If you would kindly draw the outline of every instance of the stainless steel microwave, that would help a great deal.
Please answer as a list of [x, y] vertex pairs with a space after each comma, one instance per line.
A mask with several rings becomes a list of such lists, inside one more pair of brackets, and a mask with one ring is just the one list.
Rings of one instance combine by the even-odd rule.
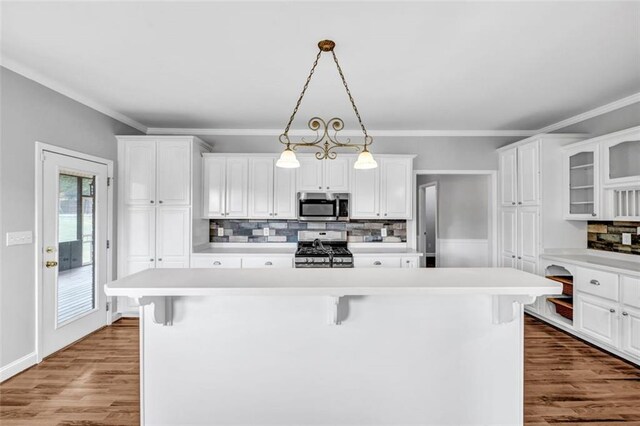
[[298, 219], [302, 221], [349, 221], [349, 193], [330, 193], [308, 192], [298, 192]]

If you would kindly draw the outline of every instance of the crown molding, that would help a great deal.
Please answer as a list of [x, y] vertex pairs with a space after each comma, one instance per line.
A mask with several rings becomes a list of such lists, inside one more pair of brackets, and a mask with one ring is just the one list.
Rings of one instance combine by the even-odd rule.
[[2, 54], [0, 61], [0, 65], [14, 72], [23, 76], [82, 104], [114, 119], [122, 123], [132, 127], [144, 133], [147, 133], [148, 127], [133, 119], [85, 96], [53, 79], [49, 78], [34, 70]]
[[578, 123], [622, 108], [636, 103], [640, 102], [640, 92], [601, 106], [588, 111], [547, 126], [538, 130], [536, 133], [549, 133]]
[[[538, 133], [537, 131], [523, 130], [369, 130], [368, 133], [375, 137], [527, 137], [532, 136]], [[185, 135], [208, 136], [279, 136], [284, 131], [281, 129], [232, 129], [210, 128], [157, 128], [151, 127], [147, 129], [147, 134], [154, 135]], [[316, 135], [316, 132], [306, 129], [293, 129], [289, 131], [289, 135], [294, 136], [311, 136]], [[354, 130], [347, 129], [340, 131], [340, 135], [348, 137], [362, 136], [362, 130]]]

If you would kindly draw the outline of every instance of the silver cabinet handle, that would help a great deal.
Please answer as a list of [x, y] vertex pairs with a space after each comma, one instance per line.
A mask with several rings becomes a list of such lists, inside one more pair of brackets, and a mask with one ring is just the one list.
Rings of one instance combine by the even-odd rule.
[[519, 256], [517, 258], [520, 260], [523, 258]]
[[384, 215], [386, 218], [387, 214], [387, 213], [385, 213]]
[[274, 213], [274, 216], [277, 216], [277, 213]]
[[273, 265], [271, 261], [267, 261], [266, 263], [265, 261], [265, 266], [271, 266]]
[[519, 200], [518, 205], [522, 205], [522, 202], [520, 201]]
[[328, 190], [331, 188], [328, 186], [325, 188]]
[[375, 214], [378, 216], [380, 216], [380, 213]]
[[163, 258], [158, 258], [158, 262], [159, 260], [161, 263], [162, 259]]
[[511, 257], [515, 259], [517, 257], [515, 255], [511, 255], [513, 256]]
[[322, 186], [319, 186], [319, 189], [322, 189]]
[[220, 266], [221, 264], [221, 262], [219, 261], [214, 261], [213, 264], [215, 266]]
[[615, 313], [616, 312], [615, 309], [611, 308], [609, 311], [612, 313]]
[[592, 213], [592, 216], [595, 217], [597, 216], [596, 213]]
[[151, 257], [150, 262], [153, 262], [155, 260], [152, 258]]
[[623, 317], [624, 316], [628, 316], [628, 313], [626, 312], [622, 312]]
[[590, 284], [598, 286], [600, 285], [600, 282], [598, 280], [592, 279], [591, 281], [590, 279]]
[[154, 201], [152, 200], [150, 200], [150, 204], [154, 204]]
[[383, 264], [379, 261], [375, 261], [373, 264], [376, 266], [379, 266]]
[[516, 202], [512, 202], [512, 205], [516, 205]]
[[161, 204], [164, 202], [161, 200], [158, 201], [160, 205]]

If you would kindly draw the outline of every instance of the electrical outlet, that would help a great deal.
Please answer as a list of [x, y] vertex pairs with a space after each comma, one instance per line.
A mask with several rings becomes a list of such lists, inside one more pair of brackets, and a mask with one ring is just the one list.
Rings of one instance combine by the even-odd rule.
[[622, 244], [627, 245], [631, 245], [631, 233], [622, 233]]
[[221, 228], [217, 228], [217, 236], [221, 237], [224, 236], [224, 228], [220, 227]]
[[6, 246], [18, 245], [25, 244], [30, 244], [33, 242], [33, 238], [32, 231], [23, 231], [19, 232], [10, 232], [6, 234]]
[[387, 229], [388, 228], [384, 227], [382, 228], [381, 229], [381, 236], [383, 237], [387, 237]]
[[264, 236], [268, 237], [270, 234], [270, 229], [268, 227], [264, 227], [266, 228], [263, 228], [263, 236]]

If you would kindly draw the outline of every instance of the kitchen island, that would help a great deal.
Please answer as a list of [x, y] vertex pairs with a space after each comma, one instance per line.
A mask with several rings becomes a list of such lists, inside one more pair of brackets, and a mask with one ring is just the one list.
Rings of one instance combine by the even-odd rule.
[[532, 303], [537, 296], [561, 293], [561, 284], [522, 271], [498, 268], [388, 269], [149, 269], [105, 285], [106, 295], [133, 297], [140, 303], [141, 411], [142, 425], [264, 425], [521, 424], [523, 416], [523, 305]]

